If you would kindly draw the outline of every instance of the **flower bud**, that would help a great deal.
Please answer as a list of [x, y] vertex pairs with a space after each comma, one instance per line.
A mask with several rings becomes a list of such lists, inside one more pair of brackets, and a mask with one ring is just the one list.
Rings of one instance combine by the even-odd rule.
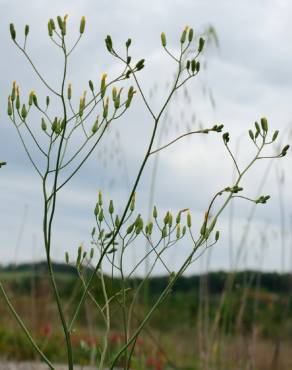
[[200, 61], [196, 62], [196, 72], [199, 72], [200, 70], [200, 62], [198, 62]]
[[38, 107], [38, 102], [37, 97], [35, 93], [33, 93], [32, 98], [32, 100], [35, 106]]
[[89, 87], [92, 92], [94, 91], [94, 86], [92, 80], [89, 80], [88, 84], [89, 82]]
[[50, 98], [48, 95], [46, 98], [46, 107], [48, 107], [50, 103]]
[[65, 36], [66, 35], [66, 31], [67, 21], [68, 15], [67, 13], [64, 17], [63, 22], [63, 26], [62, 35]]
[[29, 95], [29, 99], [28, 104], [30, 106], [32, 106], [33, 102], [33, 99], [34, 91], [31, 91]]
[[27, 37], [29, 33], [29, 25], [25, 25], [25, 32], [24, 30], [25, 37]]
[[128, 49], [130, 47], [131, 43], [131, 39], [129, 38], [126, 42], [126, 48]]
[[135, 224], [133, 224], [129, 226], [126, 231], [126, 234], [131, 234], [135, 226]]
[[145, 59], [141, 59], [136, 65], [135, 67], [137, 71], [138, 71], [144, 68], [144, 65]]
[[135, 208], [135, 206], [136, 194], [134, 193], [131, 199], [130, 207], [130, 211], [133, 212]]
[[111, 216], [114, 212], [114, 207], [113, 202], [114, 201], [110, 200], [109, 207], [109, 214], [111, 214]]
[[162, 230], [162, 236], [161, 234], [162, 238], [166, 238], [167, 236], [167, 229], [165, 225]]
[[272, 140], [273, 142], [277, 139], [279, 132], [280, 131], [276, 130], [273, 135]]
[[101, 83], [100, 91], [101, 93], [101, 98], [103, 98], [105, 94], [106, 90], [106, 80], [107, 74], [104, 73], [102, 76]]
[[282, 149], [281, 156], [286, 156], [288, 150], [290, 146], [291, 145], [287, 145]]
[[254, 135], [252, 130], [249, 130], [249, 135], [252, 141], [254, 141]]
[[164, 32], [162, 32], [161, 35], [161, 42], [163, 47], [166, 47], [167, 43], [166, 38], [166, 36]]
[[101, 191], [99, 191], [98, 196], [98, 205], [101, 206], [102, 206], [103, 202], [102, 197], [102, 195]]
[[21, 109], [20, 108], [20, 99], [19, 92], [16, 97], [16, 101], [15, 105], [17, 110]]
[[69, 263], [69, 255], [67, 251], [65, 254], [65, 260], [68, 265]]
[[191, 228], [192, 224], [191, 216], [190, 212], [188, 212], [187, 217], [187, 224], [188, 228]]
[[264, 132], [267, 133], [268, 129], [268, 123], [267, 119], [263, 117], [262, 119], [261, 117], [261, 126]]
[[173, 222], [173, 217], [171, 213], [169, 211], [169, 215], [168, 224], [171, 229]]
[[195, 59], [194, 58], [191, 62], [191, 69], [192, 73], [195, 73], [196, 69], [196, 64], [197, 64]]
[[135, 227], [136, 229], [135, 228], [136, 235], [139, 235], [143, 229], [143, 221], [140, 215], [139, 214], [135, 222]]
[[227, 132], [225, 132], [222, 136], [224, 143], [227, 144], [229, 142], [230, 138], [229, 137], [229, 133]]
[[12, 107], [11, 98], [9, 95], [8, 99], [8, 103], [7, 112], [8, 116], [12, 116], [13, 112]]
[[118, 215], [116, 215], [115, 222], [115, 227], [118, 228], [119, 228], [120, 224], [120, 221]]
[[182, 33], [180, 40], [181, 45], [182, 44], [186, 41], [186, 37], [188, 29], [188, 27], [185, 27], [185, 28]]
[[25, 104], [23, 104], [21, 111], [21, 115], [23, 119], [24, 120], [25, 120], [27, 116], [27, 112]]
[[79, 106], [79, 116], [82, 117], [84, 110], [84, 105], [85, 107], [83, 95], [80, 99]]
[[181, 235], [181, 233], [180, 224], [177, 224], [176, 229], [176, 238], [179, 239]]
[[61, 17], [62, 16], [57, 16], [57, 20], [59, 28], [62, 34], [63, 34], [64, 31], [63, 30], [64, 26], [63, 21]]
[[157, 210], [156, 206], [154, 206], [153, 211], [153, 215], [154, 219], [156, 219], [158, 214], [157, 215]]
[[199, 40], [198, 52], [201, 53], [202, 52], [204, 47], [205, 41], [201, 36]]
[[152, 234], [153, 228], [153, 222], [151, 221], [150, 220], [147, 226], [147, 234], [150, 235]]
[[165, 225], [168, 224], [169, 220], [169, 214], [170, 214], [168, 210], [164, 218], [164, 223]]
[[47, 27], [48, 25], [48, 33], [51, 38], [53, 35], [53, 31], [51, 27], [51, 23], [49, 21]]
[[205, 237], [206, 233], [206, 231], [208, 216], [207, 218], [208, 214], [206, 212], [204, 216], [204, 221], [201, 227], [200, 232], [201, 236]]
[[134, 95], [137, 92], [135, 91], [133, 86], [132, 86], [129, 88], [127, 101], [125, 103], [125, 107], [128, 108], [129, 108], [130, 105]]
[[51, 18], [49, 21], [50, 26], [53, 32], [56, 28], [55, 23], [53, 19]]
[[255, 127], [257, 132], [260, 132], [260, 128], [258, 122], [255, 122]]
[[80, 24], [80, 28], [79, 30], [80, 34], [83, 34], [84, 33], [86, 20], [85, 16], [82, 16]]
[[94, 214], [96, 218], [99, 212], [99, 205], [97, 202], [94, 210]]
[[58, 125], [58, 119], [59, 118], [55, 117], [53, 122], [52, 125], [52, 131], [55, 133], [57, 133]]
[[98, 216], [98, 221], [101, 222], [103, 221], [104, 217], [103, 209], [101, 209]]
[[99, 125], [99, 116], [97, 116], [96, 120], [93, 126], [92, 127], [92, 133], [94, 134], [98, 131]]
[[215, 241], [217, 242], [218, 241], [220, 236], [220, 232], [217, 230], [215, 234]]
[[12, 40], [15, 41], [16, 37], [16, 32], [14, 26], [14, 24], [12, 23], [10, 23], [10, 32]]
[[67, 91], [67, 96], [69, 101], [70, 100], [72, 96], [72, 87], [71, 83], [69, 83]]
[[44, 119], [45, 118], [42, 118], [41, 123], [41, 127], [43, 131], [46, 131], [47, 127], [46, 123]]
[[122, 89], [123, 88], [121, 88], [114, 101], [114, 108], [117, 110], [120, 106], [120, 97]]
[[109, 98], [107, 96], [103, 111], [103, 118], [106, 119], [108, 115], [109, 102]]
[[11, 95], [10, 97], [12, 102], [15, 100], [16, 90], [16, 83], [17, 82], [13, 81], [13, 85]]
[[194, 33], [192, 28], [190, 28], [189, 31], [188, 35], [188, 39], [189, 43], [193, 40], [193, 35]]
[[107, 35], [106, 39], [105, 40], [106, 47], [109, 52], [111, 53], [113, 50], [112, 40], [110, 35]]

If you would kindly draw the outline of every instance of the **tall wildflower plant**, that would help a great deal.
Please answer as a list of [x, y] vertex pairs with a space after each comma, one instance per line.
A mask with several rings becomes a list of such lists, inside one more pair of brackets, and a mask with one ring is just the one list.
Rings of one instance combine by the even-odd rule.
[[[8, 100], [7, 113], [16, 130], [25, 151], [40, 179], [43, 196], [43, 236], [49, 277], [66, 345], [68, 370], [74, 369], [74, 350], [72, 344], [72, 333], [81, 310], [87, 298], [92, 301], [103, 321], [105, 329], [96, 360], [98, 368], [121, 366], [128, 370], [134, 361], [133, 356], [138, 337], [153, 314], [167, 297], [177, 280], [200, 255], [206, 249], [214, 245], [219, 240], [218, 219], [231, 200], [239, 198], [258, 204], [267, 203], [268, 195], [253, 199], [244, 195], [241, 180], [253, 165], [266, 158], [280, 158], [286, 155], [289, 146], [285, 146], [277, 155], [267, 155], [263, 150], [277, 139], [278, 131], [270, 135], [267, 120], [263, 117], [248, 133], [256, 151], [244, 168], [240, 168], [229, 146], [230, 138], [228, 131], [223, 133], [222, 141], [236, 168], [237, 178], [233, 184], [229, 184], [214, 195], [206, 209], [198, 236], [193, 230], [191, 214], [188, 209], [182, 209], [175, 216], [169, 211], [162, 216], [154, 206], [151, 220], [144, 220], [142, 214], [136, 211], [136, 193], [142, 174], [149, 159], [188, 135], [198, 134], [221, 133], [224, 125], [217, 124], [181, 135], [157, 148], [154, 145], [161, 119], [167, 107], [172, 101], [176, 91], [196, 77], [200, 71], [200, 57], [205, 45], [204, 37], [196, 37], [192, 28], [186, 27], [179, 38], [179, 47], [176, 55], [168, 49], [166, 34], [161, 34], [161, 46], [176, 66], [176, 74], [168, 94], [159, 111], [155, 112], [150, 105], [138, 80], [138, 75], [145, 66], [145, 59], [133, 60], [130, 54], [131, 38], [126, 41], [123, 54], [118, 53], [109, 34], [105, 39], [106, 49], [121, 67], [121, 72], [111, 80], [104, 73], [99, 81], [89, 81], [87, 90], [83, 92], [76, 107], [72, 100], [73, 89], [68, 80], [68, 64], [73, 52], [84, 34], [86, 24], [85, 17], [81, 18], [78, 37], [72, 47], [67, 44], [67, 15], [48, 20], [48, 36], [63, 56], [62, 76], [59, 89], [54, 89], [39, 70], [28, 53], [26, 47], [30, 29], [25, 25], [23, 42], [19, 40], [14, 25], [10, 23], [10, 32], [13, 43], [22, 53], [48, 92], [45, 102], [40, 101], [37, 92], [31, 91], [28, 97], [21, 96], [18, 84], [14, 81]], [[106, 203], [100, 191], [94, 210], [96, 225], [92, 231], [92, 247], [89, 251], [79, 247], [77, 251], [77, 260], [72, 261], [67, 251], [65, 256], [66, 262], [76, 267], [81, 285], [80, 299], [71, 317], [67, 317], [56, 281], [51, 259], [55, 212], [60, 192], [78, 172], [107, 134], [112, 123], [128, 112], [136, 94], [140, 95], [148, 111], [152, 126], [147, 147], [122, 212], [117, 212], [113, 200]], [[135, 306], [139, 293], [158, 262], [162, 263], [169, 276], [168, 283], [153, 304], [137, 324], [135, 319]], [[115, 354], [109, 353], [109, 335], [111, 328], [111, 304], [118, 301], [122, 314], [123, 339]], [[170, 271], [162, 255], [188, 235], [190, 240], [189, 251], [177, 271]], [[124, 270], [125, 252], [135, 243], [143, 238], [151, 247], [129, 273]], [[1, 291], [11, 311], [34, 348], [42, 359], [52, 370], [56, 368], [37, 343], [17, 312], [1, 284]], [[154, 259], [149, 272], [134, 289], [129, 280], [148, 255], [153, 255]], [[112, 276], [119, 274], [121, 283], [120, 291], [112, 292], [104, 275], [104, 267], [106, 263], [111, 265]], [[96, 280], [102, 285], [103, 302], [98, 302], [91, 289]], [[39, 130], [35, 130], [30, 123], [32, 110], [39, 115]], [[42, 163], [37, 162], [33, 155], [35, 148], [42, 159]], [[72, 144], [72, 137], [78, 141], [78, 147]], [[62, 110], [54, 102], [57, 98]], [[31, 140], [30, 145], [26, 139], [28, 134]], [[129, 80], [133, 85], [126, 89]]]

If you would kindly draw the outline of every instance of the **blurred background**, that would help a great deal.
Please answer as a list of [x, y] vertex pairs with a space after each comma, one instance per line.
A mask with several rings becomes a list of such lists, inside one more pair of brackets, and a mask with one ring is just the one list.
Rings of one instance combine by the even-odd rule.
[[[180, 135], [199, 128], [222, 124], [231, 136], [230, 146], [241, 167], [251, 158], [255, 149], [248, 136], [248, 130], [262, 117], [267, 117], [271, 131], [278, 129], [280, 147], [291, 143], [292, 114], [291, 110], [292, 84], [291, 2], [283, 0], [254, 1], [162, 0], [149, 2], [125, 1], [36, 1], [25, 2], [1, 0], [0, 38], [1, 42], [0, 105], [1, 112], [0, 159], [8, 162], [1, 171], [0, 190], [0, 265], [4, 266], [43, 261], [45, 257], [42, 240], [40, 212], [41, 202], [41, 185], [25, 154], [13, 127], [6, 114], [6, 104], [13, 80], [17, 81], [23, 94], [35, 90], [39, 96], [45, 96], [46, 92], [29, 65], [11, 42], [8, 23], [13, 22], [20, 38], [26, 23], [30, 25], [27, 50], [32, 59], [53, 86], [59, 87], [62, 61], [60, 53], [47, 36], [47, 19], [68, 13], [68, 29], [73, 41], [78, 34], [80, 17], [86, 15], [86, 35], [72, 56], [69, 67], [69, 81], [73, 87], [73, 95], [77, 103], [90, 78], [98, 84], [103, 72], [112, 78], [121, 67], [107, 52], [104, 45], [105, 35], [110, 34], [116, 48], [121, 51], [126, 40], [132, 38], [132, 57], [138, 60], [145, 57], [145, 68], [139, 73], [139, 80], [153, 109], [158, 111], [169, 91], [175, 70], [175, 64], [162, 49], [160, 35], [162, 31], [166, 34], [169, 49], [175, 53], [179, 51], [180, 34], [186, 25], [193, 27], [196, 36], [204, 35], [207, 41], [202, 58], [202, 69], [199, 75], [177, 94], [163, 117], [155, 146], [159, 147]], [[244, 193], [252, 198], [268, 194], [272, 196], [267, 204], [257, 206], [239, 199], [226, 209], [217, 225], [221, 233], [220, 241], [187, 270], [193, 280], [189, 287], [196, 287], [196, 293], [184, 309], [195, 320], [198, 350], [207, 370], [212, 353], [217, 358], [219, 344], [217, 330], [223, 320], [224, 332], [240, 338], [238, 346], [245, 349], [245, 368], [291, 368], [285, 357], [291, 341], [290, 301], [292, 264], [291, 157], [290, 153], [282, 160], [261, 161], [254, 166], [243, 181]], [[117, 208], [122, 210], [144, 154], [152, 127], [151, 118], [140, 98], [135, 95], [133, 107], [120, 120], [115, 122], [102, 144], [61, 195], [58, 203], [52, 255], [56, 262], [64, 262], [65, 250], [75, 255], [79, 244], [90, 245], [90, 233], [94, 222], [93, 211], [99, 189], [103, 191], [105, 199], [113, 199]], [[181, 140], [150, 160], [137, 191], [137, 207], [146, 219], [153, 204], [157, 205], [160, 213], [189, 208], [193, 216], [193, 224], [199, 229], [205, 211], [212, 197], [219, 189], [231, 185], [235, 174], [234, 166], [221, 140], [221, 134], [193, 135]], [[272, 354], [268, 364], [254, 365], [251, 353], [254, 347], [241, 336], [246, 330], [254, 341], [259, 331], [268, 340], [257, 345]], [[167, 254], [168, 269], [176, 270], [184, 259], [188, 246], [183, 243]], [[129, 256], [129, 271], [145, 251], [145, 245], [141, 244]], [[156, 265], [155, 276], [165, 275], [164, 266]], [[180, 294], [193, 294], [185, 281]], [[159, 316], [155, 330], [166, 330]], [[279, 153], [279, 145], [269, 147], [270, 154]], [[138, 269], [138, 276], [144, 276], [148, 264]], [[260, 282], [264, 272], [267, 279], [261, 288]], [[258, 324], [258, 316], [265, 317], [265, 323]], [[40, 120], [30, 123], [37, 130]], [[177, 303], [176, 309], [182, 310], [181, 303]], [[260, 316], [258, 305], [264, 310]], [[242, 307], [241, 315], [235, 308]], [[212, 339], [209, 335], [212, 326]]]

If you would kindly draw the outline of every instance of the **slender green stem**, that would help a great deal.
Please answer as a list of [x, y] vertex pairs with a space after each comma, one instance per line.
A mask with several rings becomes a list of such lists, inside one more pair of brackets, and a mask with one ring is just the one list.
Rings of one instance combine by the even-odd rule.
[[43, 360], [49, 367], [50, 369], [54, 370], [55, 368], [36, 343], [30, 334], [23, 321], [18, 314], [12, 304], [0, 280], [0, 289], [3, 296], [12, 314], [15, 318], [17, 321], [33, 347], [37, 352]]

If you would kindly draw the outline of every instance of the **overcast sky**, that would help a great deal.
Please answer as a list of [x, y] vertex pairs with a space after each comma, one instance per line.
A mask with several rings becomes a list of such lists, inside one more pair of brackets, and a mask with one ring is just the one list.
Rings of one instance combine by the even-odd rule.
[[[160, 39], [161, 31], [166, 33], [169, 47], [174, 52], [178, 52], [180, 33], [186, 25], [193, 27], [196, 35], [200, 35], [211, 25], [215, 30], [219, 40], [219, 48], [214, 41], [207, 44], [203, 57], [207, 67], [187, 85], [187, 95], [179, 92], [169, 107], [162, 127], [161, 144], [165, 143], [192, 128], [208, 127], [221, 122], [231, 134], [231, 148], [238, 156], [241, 167], [255, 153], [247, 132], [260, 117], [267, 116], [271, 130], [280, 129], [279, 139], [283, 144], [290, 143], [289, 133], [292, 120], [292, 63], [291, 2], [282, 0], [259, 1], [164, 0], [152, 1], [49, 1], [37, 0], [26, 2], [0, 0], [1, 9], [0, 34], [1, 45], [0, 92], [0, 158], [9, 164], [0, 172], [0, 263], [40, 260], [44, 256], [41, 229], [41, 185], [24, 152], [16, 132], [6, 116], [6, 104], [13, 80], [17, 81], [24, 95], [34, 88], [41, 96], [46, 93], [25, 59], [11, 42], [8, 23], [14, 22], [18, 38], [22, 37], [25, 23], [30, 25], [27, 50], [41, 71], [54, 88], [60, 86], [61, 59], [59, 50], [50, 42], [47, 33], [48, 18], [68, 14], [69, 43], [78, 36], [79, 22], [82, 15], [86, 16], [86, 33], [70, 61], [68, 82], [72, 82], [75, 96], [80, 97], [90, 78], [98, 84], [102, 73], [106, 71], [111, 78], [121, 67], [118, 62], [109, 56], [104, 45], [104, 38], [110, 34], [117, 49], [121, 50], [128, 37], [133, 39], [131, 55], [137, 60], [145, 58], [145, 68], [140, 72], [139, 77], [147, 98], [155, 111], [163, 104], [175, 71], [175, 65], [162, 49]], [[99, 188], [104, 191], [106, 199], [114, 199], [118, 209], [122, 211], [131, 184], [135, 178], [146, 148], [153, 123], [139, 96], [135, 96], [133, 106], [120, 121], [116, 121], [99, 148], [79, 173], [60, 194], [55, 225], [53, 256], [58, 260], [64, 260], [65, 249], [73, 253], [81, 242], [89, 248], [90, 234], [94, 221], [92, 212]], [[260, 205], [252, 215], [252, 223], [247, 234], [246, 223], [252, 212], [252, 205], [238, 199], [233, 205], [232, 231], [230, 228], [230, 208], [224, 212], [218, 224], [222, 237], [215, 247], [192, 267], [190, 273], [205, 269], [207, 262], [212, 269], [229, 269], [244, 236], [243, 249], [239, 259], [239, 267], [262, 268], [266, 270], [281, 270], [284, 262], [285, 271], [291, 269], [292, 258], [290, 230], [291, 208], [291, 154], [285, 158], [274, 162], [262, 161], [251, 170], [244, 181], [245, 194], [253, 198], [263, 194], [271, 194], [271, 200], [265, 205]], [[196, 135], [180, 141], [160, 154], [154, 196], [155, 203], [162, 212], [190, 208], [193, 214], [194, 224], [199, 227], [204, 213], [214, 193], [223, 187], [231, 185], [234, 172], [232, 162], [222, 143], [221, 135], [216, 133], [205, 136]], [[150, 159], [137, 191], [137, 210], [147, 218], [151, 179], [155, 156]], [[175, 269], [183, 259], [190, 246], [184, 243], [170, 251], [166, 259], [171, 269]], [[129, 265], [133, 264], [145, 249], [142, 239], [129, 256]], [[37, 132], [40, 118], [32, 124]], [[281, 229], [284, 225], [284, 237], [281, 241]], [[159, 265], [156, 271], [162, 273], [163, 269]]]

